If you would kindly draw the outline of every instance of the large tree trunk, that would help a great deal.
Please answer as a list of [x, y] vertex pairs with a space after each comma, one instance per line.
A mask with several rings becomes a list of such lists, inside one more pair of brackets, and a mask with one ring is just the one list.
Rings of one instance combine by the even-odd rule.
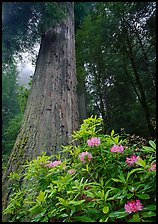
[[66, 145], [70, 141], [72, 132], [77, 129], [79, 124], [77, 95], [76, 90], [76, 73], [75, 54], [74, 31], [74, 25], [73, 2], [66, 2], [67, 10], [67, 18], [54, 28], [48, 30], [42, 38], [34, 76], [33, 79], [33, 83], [24, 117], [22, 126], [9, 160], [6, 172], [3, 177], [3, 202], [4, 208], [7, 203], [9, 194], [8, 191], [8, 186], [7, 177], [10, 172], [20, 170], [22, 164], [24, 164], [26, 160], [30, 160], [42, 154], [42, 151], [46, 151], [48, 155], [57, 153], [62, 149], [60, 145]]

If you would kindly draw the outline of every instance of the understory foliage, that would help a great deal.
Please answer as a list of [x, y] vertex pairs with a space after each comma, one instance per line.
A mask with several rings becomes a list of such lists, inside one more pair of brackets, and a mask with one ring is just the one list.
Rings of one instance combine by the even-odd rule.
[[[83, 122], [79, 130], [72, 134], [73, 139], [70, 145], [62, 146], [62, 152], [70, 153], [68, 158], [64, 158], [61, 154], [49, 156], [45, 153], [23, 166], [24, 168], [24, 173], [11, 173], [9, 177], [14, 192], [11, 196], [8, 207], [4, 210], [4, 214], [11, 215], [11, 221], [22, 222], [22, 221], [41, 222], [109, 222], [119, 221], [148, 222], [156, 221], [156, 190], [156, 146], [154, 142], [150, 140], [148, 146], [141, 146], [137, 148], [133, 145], [128, 145], [127, 140], [122, 138], [112, 130], [110, 135], [102, 134], [100, 129], [103, 119], [91, 116]], [[24, 177], [23, 184], [19, 185], [22, 176]]]

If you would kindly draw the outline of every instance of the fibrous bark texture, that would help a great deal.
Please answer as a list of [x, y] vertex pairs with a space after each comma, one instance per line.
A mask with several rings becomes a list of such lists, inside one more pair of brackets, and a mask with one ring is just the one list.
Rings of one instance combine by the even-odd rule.
[[6, 178], [9, 173], [13, 171], [17, 171], [25, 161], [33, 159], [42, 154], [42, 151], [46, 151], [48, 155], [55, 154], [62, 150], [61, 145], [66, 145], [70, 141], [72, 132], [78, 128], [79, 121], [78, 118], [78, 106], [76, 88], [76, 73], [74, 33], [74, 25], [73, 2], [66, 2], [67, 13], [66, 18], [59, 24], [56, 27], [46, 31], [41, 40], [41, 44], [37, 61], [32, 87], [26, 109], [22, 126], [11, 154], [6, 172], [3, 178], [3, 201], [5, 206], [7, 199], [8, 191], [6, 194], [7, 188], [7, 182]]

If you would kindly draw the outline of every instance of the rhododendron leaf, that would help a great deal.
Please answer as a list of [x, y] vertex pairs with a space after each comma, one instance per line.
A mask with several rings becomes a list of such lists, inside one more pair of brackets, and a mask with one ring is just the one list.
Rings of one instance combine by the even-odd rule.
[[81, 200], [79, 201], [71, 201], [67, 204], [78, 205], [79, 205], [83, 203], [84, 201], [85, 203], [85, 200]]
[[132, 169], [131, 171], [127, 173], [126, 182], [127, 182], [131, 174], [138, 171], [143, 171], [143, 169], [141, 168], [135, 168], [137, 169]]
[[155, 150], [156, 148], [156, 144], [151, 140], [150, 139], [149, 143]]
[[105, 195], [104, 200], [106, 202], [108, 196], [110, 191], [111, 191], [111, 189], [107, 191]]
[[140, 159], [138, 159], [136, 163], [135, 161], [135, 163], [141, 166], [146, 167], [146, 162], [144, 160]]
[[114, 200], [114, 197], [111, 197], [107, 199], [107, 201]]
[[38, 204], [34, 205], [36, 206], [31, 207], [28, 211], [32, 213], [30, 214], [35, 214], [39, 212], [43, 209], [42, 206], [41, 206]]
[[144, 146], [143, 147], [142, 151], [147, 152], [155, 152], [155, 149], [151, 148], [153, 147]]
[[68, 214], [64, 213], [59, 216], [62, 218], [64, 218], [70, 216]]
[[86, 214], [91, 214], [100, 213], [100, 210], [98, 210], [94, 208], [88, 208], [88, 210], [86, 210]]
[[113, 212], [109, 214], [109, 217], [120, 218], [124, 217], [128, 215], [129, 214], [123, 211], [115, 211], [117, 212]]
[[111, 136], [115, 135], [114, 134], [114, 130], [111, 131]]
[[156, 211], [156, 205], [146, 205], [143, 210], [143, 211], [147, 211], [152, 210]]
[[122, 180], [114, 178], [110, 178], [115, 182], [119, 182], [123, 183]]
[[127, 194], [127, 198], [129, 199], [135, 195], [133, 194]]
[[84, 191], [85, 194], [89, 197], [93, 198], [95, 196], [94, 193], [93, 193], [89, 191]]
[[137, 213], [133, 215], [132, 219], [131, 219], [127, 221], [134, 222], [140, 222], [140, 218], [138, 213]]
[[59, 197], [57, 197], [59, 201], [58, 205], [59, 204], [66, 206], [68, 205], [68, 201], [63, 198]]
[[120, 171], [120, 175], [119, 176], [123, 183], [127, 183], [126, 182], [123, 172]]
[[72, 217], [79, 221], [84, 222], [93, 222], [97, 221], [89, 217], [85, 216], [74, 216], [76, 217]]
[[156, 213], [152, 211], [147, 211], [149, 212], [142, 212], [141, 215], [143, 217], [151, 217], [155, 216], [156, 218]]
[[40, 192], [37, 198], [36, 198], [38, 202], [42, 203], [40, 202], [44, 201], [45, 195], [45, 193], [41, 191]]
[[138, 197], [141, 199], [149, 199], [151, 197], [147, 194], [137, 194], [137, 198]]
[[107, 214], [109, 212], [109, 208], [110, 207], [106, 206], [102, 209], [104, 214]]

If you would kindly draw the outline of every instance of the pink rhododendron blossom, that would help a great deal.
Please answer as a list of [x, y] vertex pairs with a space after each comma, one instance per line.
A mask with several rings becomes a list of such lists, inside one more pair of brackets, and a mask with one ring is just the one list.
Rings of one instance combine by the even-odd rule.
[[128, 157], [126, 158], [126, 162], [129, 166], [133, 166], [135, 163], [135, 161], [136, 163], [139, 158], [140, 160], [140, 157], [138, 156], [132, 155], [134, 156]]
[[112, 152], [119, 152], [123, 153], [124, 149], [125, 148], [121, 145], [118, 145], [114, 144], [112, 148], [109, 150]]
[[51, 161], [48, 165], [47, 163], [47, 166], [52, 167], [54, 167], [62, 163], [60, 162], [62, 161], [56, 161], [52, 162]]
[[101, 141], [100, 143], [100, 138], [94, 137], [90, 138], [92, 139], [87, 140], [88, 147], [89, 146], [95, 146], [100, 145]]
[[143, 209], [143, 206], [140, 202], [140, 200], [135, 200], [137, 201], [132, 200], [130, 201], [128, 201], [127, 204], [126, 203], [124, 207], [126, 212], [129, 213], [135, 212], [139, 211]]
[[86, 151], [87, 152], [82, 152], [79, 156], [80, 160], [84, 162], [87, 161], [84, 159], [88, 158], [89, 162], [92, 158], [92, 154], [91, 154]]
[[156, 171], [156, 163], [153, 163], [149, 169], [149, 171]]
[[75, 169], [72, 169], [68, 170], [68, 173], [71, 174], [75, 174], [76, 172], [76, 170]]

